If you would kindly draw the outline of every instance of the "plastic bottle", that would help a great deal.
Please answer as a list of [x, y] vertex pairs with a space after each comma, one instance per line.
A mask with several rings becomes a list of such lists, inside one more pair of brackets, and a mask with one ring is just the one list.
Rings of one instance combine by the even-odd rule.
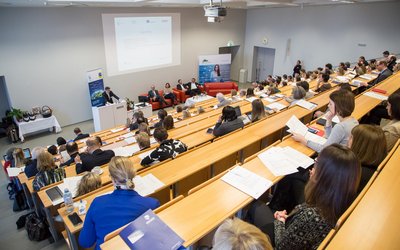
[[81, 199], [78, 207], [78, 215], [82, 215], [86, 213], [86, 202], [82, 202], [84, 201], [82, 200]]
[[68, 214], [72, 212], [73, 212], [74, 208], [72, 196], [72, 194], [68, 189], [67, 187], [64, 191], [64, 193], [63, 197], [66, 210], [66, 211]]

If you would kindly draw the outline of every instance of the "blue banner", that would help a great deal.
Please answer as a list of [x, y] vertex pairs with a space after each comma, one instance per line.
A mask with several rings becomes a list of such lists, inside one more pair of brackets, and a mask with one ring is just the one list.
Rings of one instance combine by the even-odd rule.
[[87, 72], [88, 80], [89, 91], [91, 102], [92, 107], [96, 107], [103, 106], [105, 102], [104, 98], [103, 98], [102, 94], [104, 91], [104, 86], [102, 73], [100, 68], [95, 70]]

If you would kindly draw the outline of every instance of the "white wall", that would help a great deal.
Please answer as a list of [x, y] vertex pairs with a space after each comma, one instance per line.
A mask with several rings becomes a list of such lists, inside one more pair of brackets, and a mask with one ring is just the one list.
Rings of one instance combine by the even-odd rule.
[[[332, 6], [319, 6], [299, 8], [297, 7], [248, 10], [247, 14], [244, 67], [252, 73], [253, 51], [254, 46], [262, 46], [276, 49], [274, 74], [291, 73], [297, 59], [303, 60], [306, 68], [312, 70], [329, 62], [335, 65], [342, 61], [355, 62], [361, 54], [368, 58], [380, 57], [385, 49], [397, 53], [399, 52], [400, 38], [400, 17], [399, 13], [400, 7], [400, 2], [392, 2], [390, 3], [351, 4]], [[287, 40], [291, 40], [290, 53], [286, 56]], [[269, 39], [267, 46], [262, 44], [263, 36]], [[358, 47], [359, 43], [366, 44], [366, 47]]]
[[97, 68], [106, 69], [101, 13], [154, 12], [181, 13], [181, 65], [155, 70], [111, 77], [105, 76], [105, 85], [110, 87], [120, 98], [128, 97], [137, 101], [138, 94], [146, 92], [151, 84], [156, 84], [160, 89], [167, 80], [174, 85], [179, 77], [188, 82], [192, 76], [197, 77], [197, 55], [218, 54], [219, 46], [225, 46], [229, 40], [234, 41], [235, 45], [242, 45], [232, 67], [232, 79], [237, 79], [239, 70], [243, 64], [243, 58], [246, 10], [231, 10], [223, 23], [207, 23], [202, 8], [184, 8], [178, 9], [160, 8], [0, 8], [0, 76], [4, 74], [13, 107], [29, 110], [34, 106], [48, 105], [52, 107], [59, 121], [62, 126], [87, 120], [92, 118], [89, 95], [86, 80], [86, 71]]

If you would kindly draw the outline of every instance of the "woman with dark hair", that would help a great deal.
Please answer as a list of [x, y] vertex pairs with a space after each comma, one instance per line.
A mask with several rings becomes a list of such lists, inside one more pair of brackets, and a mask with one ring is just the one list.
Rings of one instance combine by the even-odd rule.
[[62, 137], [58, 137], [56, 141], [57, 143], [58, 148], [58, 152], [61, 153], [61, 152], [66, 150], [66, 145], [67, 141]]
[[143, 112], [141, 111], [140, 111], [133, 113], [133, 115], [132, 120], [129, 126], [130, 131], [138, 129], [138, 128], [141, 123], [145, 123], [148, 124], [148, 121], [146, 117], [145, 119]]
[[387, 148], [385, 136], [383, 130], [379, 126], [373, 125], [366, 125], [362, 124], [357, 126], [352, 129], [350, 138], [348, 143], [348, 147], [353, 151], [361, 163], [362, 169], [361, 179], [359, 188], [359, 192], [361, 192], [381, 162], [383, 161], [387, 154]]
[[356, 156], [351, 150], [344, 146], [337, 144], [332, 144], [321, 151], [321, 153], [315, 161], [314, 167], [310, 172], [310, 178], [304, 189], [305, 202], [295, 207], [289, 214], [285, 211], [277, 211], [274, 213], [264, 204], [258, 201], [253, 204], [249, 212], [249, 220], [270, 236], [271, 242], [275, 243], [275, 249], [317, 249], [320, 244], [329, 232], [335, 225], [340, 216], [347, 210], [357, 195], [357, 190], [360, 180], [361, 171], [360, 164]]
[[225, 106], [222, 111], [222, 114], [216, 124], [214, 128], [213, 133], [215, 136], [222, 136], [231, 132], [237, 129], [245, 127], [244, 126], [244, 124], [242, 120], [237, 117], [236, 113], [234, 108], [230, 106]]
[[253, 97], [255, 96], [254, 92], [254, 88], [250, 88], [252, 87], [248, 88], [246, 94], [246, 98]]
[[398, 91], [389, 96], [387, 104], [387, 108], [388, 114], [391, 118], [392, 120], [385, 126], [383, 128], [387, 143], [387, 147], [388, 151], [390, 151], [400, 137], [400, 92]]
[[168, 83], [165, 83], [164, 88], [164, 99], [169, 99], [171, 100], [171, 104], [172, 104], [174, 108], [175, 106], [175, 101], [176, 97], [172, 91], [171, 88], [170, 83], [166, 82]]
[[170, 130], [170, 129], [174, 128], [174, 121], [172, 116], [170, 115], [168, 115], [164, 120], [163, 125], [166, 130]]
[[255, 122], [264, 118], [265, 116], [266, 118], [265, 108], [263, 102], [259, 99], [257, 99], [252, 102], [251, 120], [253, 122]]
[[[325, 136], [327, 137], [327, 141], [323, 144], [321, 144], [308, 140], [303, 136], [294, 132], [293, 139], [300, 142], [314, 150], [314, 151], [319, 152], [325, 147], [334, 143], [338, 143], [342, 145], [347, 145], [351, 132], [354, 127], [358, 125], [358, 121], [353, 117], [351, 115], [354, 110], [355, 106], [355, 99], [353, 93], [346, 90], [338, 90], [331, 93], [329, 97], [330, 98], [328, 106], [329, 110], [325, 115], [326, 119], [325, 130]], [[338, 117], [340, 122], [333, 127], [332, 124], [332, 120], [335, 115]]]

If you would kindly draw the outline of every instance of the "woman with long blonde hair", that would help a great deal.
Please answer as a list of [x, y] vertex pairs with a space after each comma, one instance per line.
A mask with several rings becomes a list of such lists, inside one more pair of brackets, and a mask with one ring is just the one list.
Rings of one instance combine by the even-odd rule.
[[83, 227], [79, 237], [80, 246], [84, 248], [89, 248], [95, 245], [96, 249], [100, 249], [100, 245], [104, 242], [104, 237], [109, 233], [134, 220], [149, 209], [156, 209], [159, 205], [158, 200], [150, 197], [143, 197], [134, 190], [135, 186], [134, 179], [136, 172], [132, 161], [128, 157], [114, 156], [109, 163], [109, 171], [110, 177], [114, 186], [114, 190], [112, 193], [96, 197], [93, 201], [87, 213]]

